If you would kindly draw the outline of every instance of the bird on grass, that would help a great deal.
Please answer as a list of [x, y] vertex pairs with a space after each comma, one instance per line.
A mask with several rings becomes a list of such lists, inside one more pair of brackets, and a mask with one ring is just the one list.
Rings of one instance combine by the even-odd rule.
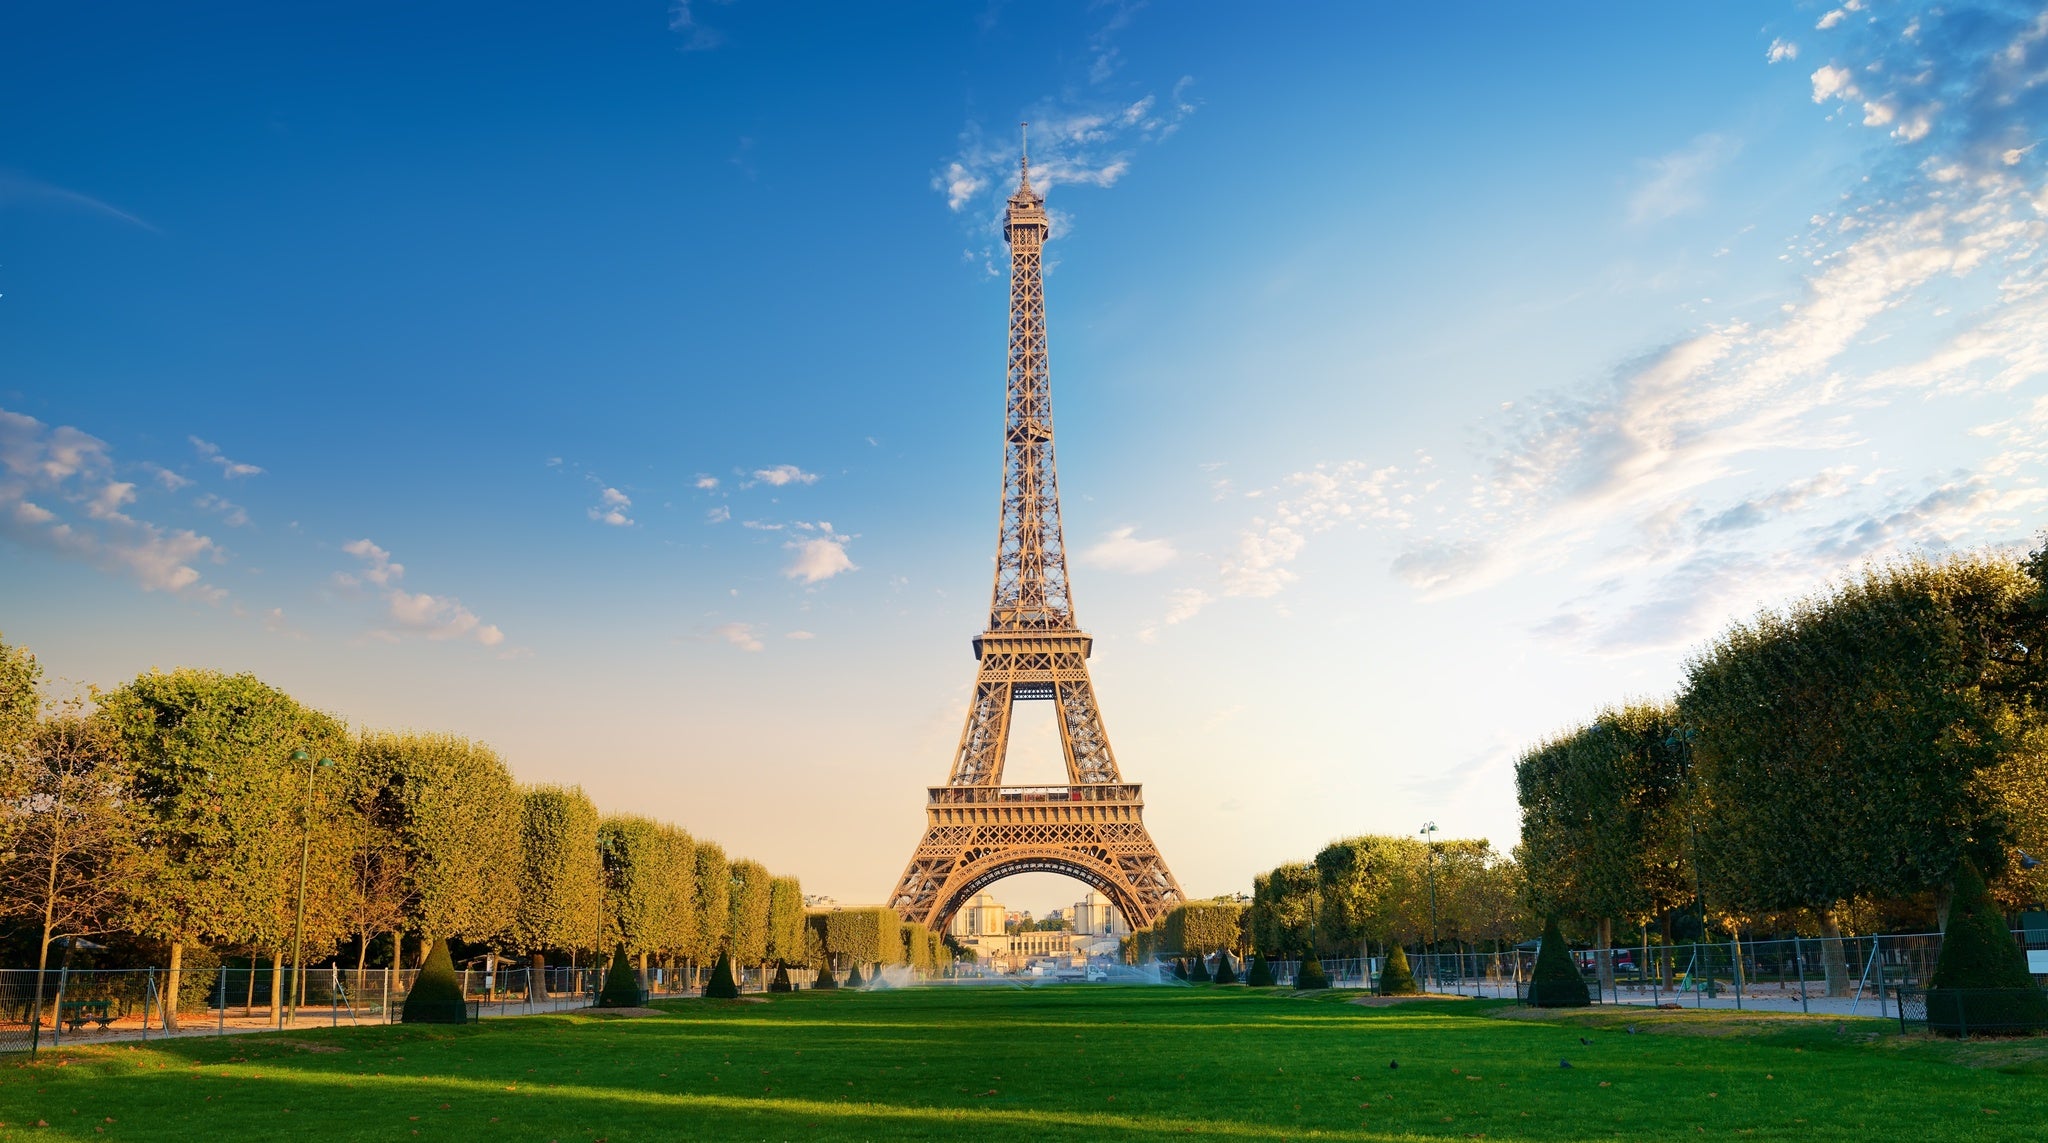
[[1584, 1036], [1579, 1037], [1579, 1042], [1583, 1045], [1590, 1047], [1591, 1041]]
[[1390, 1070], [1398, 1070], [1399, 1066], [1398, 1061], [1393, 1061], [1391, 1059], [1388, 1066]]
[[1638, 1034], [1637, 1026], [1631, 1024], [1626, 1027], [1627, 1034], [1634, 1035]]
[[1568, 1059], [1561, 1059], [1559, 1066], [1563, 1069], [1569, 1069], [1574, 1067]]

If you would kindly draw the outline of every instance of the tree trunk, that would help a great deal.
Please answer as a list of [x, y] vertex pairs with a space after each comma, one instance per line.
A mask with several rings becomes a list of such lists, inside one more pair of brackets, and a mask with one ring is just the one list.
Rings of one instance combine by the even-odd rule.
[[1820, 911], [1820, 927], [1822, 935], [1822, 956], [1828, 997], [1847, 997], [1850, 991], [1849, 972], [1838, 912], [1834, 907]]
[[1676, 965], [1672, 947], [1673, 937], [1673, 910], [1666, 909], [1661, 919], [1660, 932], [1662, 940], [1662, 947], [1659, 955], [1661, 962], [1662, 988], [1667, 991], [1676, 988]]
[[539, 1000], [547, 1000], [550, 995], [546, 979], [545, 961], [544, 954], [540, 952], [534, 952], [531, 957], [529, 988], [529, 998]]
[[283, 962], [281, 953], [274, 953], [271, 957], [272, 977], [270, 989], [268, 1019], [274, 1022], [280, 1020], [282, 1015], [283, 982], [282, 967]]
[[637, 954], [637, 967], [638, 985], [644, 991], [651, 991], [648, 964], [648, 954], [643, 950]]
[[1611, 918], [1602, 918], [1597, 921], [1595, 955], [1599, 984], [1602, 991], [1612, 994], [1614, 987], [1614, 969], [1612, 951], [1612, 941], [1613, 923]]
[[165, 988], [162, 1003], [162, 1017], [165, 1030], [171, 1033], [179, 1032], [178, 1015], [178, 1004], [182, 980], [182, 941], [171, 941]]

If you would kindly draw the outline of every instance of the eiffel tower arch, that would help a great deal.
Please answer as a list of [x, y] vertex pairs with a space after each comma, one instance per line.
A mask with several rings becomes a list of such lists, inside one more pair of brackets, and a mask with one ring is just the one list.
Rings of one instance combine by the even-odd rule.
[[[1146, 928], [1183, 897], [1144, 824], [1141, 786], [1123, 781], [1107, 735], [1087, 667], [1093, 640], [1075, 622], [1065, 559], [1053, 446], [1041, 253], [1050, 228], [1041, 197], [1031, 188], [1027, 155], [1020, 162], [1020, 184], [1008, 203], [1005, 235], [1012, 253], [1008, 367], [1004, 432], [1004, 474], [996, 568], [988, 628], [972, 642], [979, 665], [975, 688], [947, 784], [928, 788], [926, 828], [890, 900], [902, 917], [942, 931], [963, 903], [989, 884], [1021, 872], [1053, 872], [1074, 878], [1107, 895], [1133, 928]], [[1053, 702], [1067, 774], [1065, 786], [1008, 786], [1001, 784], [1014, 706], [1018, 701]]]

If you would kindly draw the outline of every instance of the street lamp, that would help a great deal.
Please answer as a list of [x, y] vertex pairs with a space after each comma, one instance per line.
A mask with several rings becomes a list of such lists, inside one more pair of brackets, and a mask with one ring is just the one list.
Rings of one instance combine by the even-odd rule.
[[289, 757], [293, 763], [307, 763], [305, 797], [302, 809], [302, 846], [300, 874], [297, 898], [292, 961], [291, 989], [282, 1023], [289, 1024], [295, 1022], [297, 1002], [303, 984], [302, 943], [310, 841], [310, 824], [314, 775], [317, 769], [332, 768], [333, 760], [323, 757], [315, 764], [311, 755], [303, 749], [295, 749]]
[[1439, 983], [1439, 974], [1437, 968], [1437, 958], [1440, 945], [1440, 935], [1438, 929], [1438, 911], [1434, 877], [1434, 849], [1433, 834], [1439, 830], [1435, 821], [1428, 821], [1419, 832], [1427, 844], [1425, 857], [1429, 888], [1431, 915], [1431, 944], [1430, 977], [1434, 989]]

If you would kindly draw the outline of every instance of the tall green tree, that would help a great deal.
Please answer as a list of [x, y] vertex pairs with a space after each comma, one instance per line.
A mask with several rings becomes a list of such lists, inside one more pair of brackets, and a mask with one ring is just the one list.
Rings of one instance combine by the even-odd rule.
[[738, 860], [729, 865], [729, 912], [728, 947], [736, 965], [764, 965], [768, 956], [771, 877], [767, 869], [753, 860]]
[[657, 905], [655, 909], [657, 928], [653, 946], [669, 957], [690, 957], [698, 943], [699, 910], [696, 893], [696, 863], [695, 842], [688, 833], [673, 825], [663, 824], [658, 829], [658, 854], [660, 871], [656, 884]]
[[1317, 928], [1321, 908], [1321, 881], [1315, 866], [1307, 863], [1292, 863], [1280, 866], [1254, 880], [1253, 926], [1254, 936], [1264, 946], [1261, 951], [1280, 953], [1310, 949], [1312, 943], [1324, 940]]
[[1375, 835], [1362, 835], [1333, 842], [1317, 853], [1313, 863], [1320, 884], [1321, 930], [1334, 945], [1363, 949], [1370, 942], [1390, 939], [1386, 920], [1392, 900], [1414, 858], [1412, 839]]
[[779, 876], [771, 879], [769, 884], [768, 957], [783, 964], [802, 964], [806, 959], [806, 938], [805, 912], [800, 882], [795, 877]]
[[178, 995], [184, 944], [199, 940], [252, 947], [269, 953], [275, 966], [289, 947], [296, 918], [302, 842], [310, 849], [305, 900], [306, 946], [317, 950], [346, 932], [352, 808], [336, 777], [292, 758], [296, 751], [346, 764], [353, 744], [341, 722], [303, 706], [251, 675], [181, 669], [145, 674], [114, 691], [96, 695], [100, 713], [119, 740], [133, 781], [131, 791], [142, 822], [137, 868], [127, 903], [125, 928], [171, 946], [167, 994]]
[[[1686, 861], [1685, 772], [1676, 742], [1679, 712], [1670, 704], [1636, 703], [1603, 711], [1588, 724], [1538, 745], [1523, 755], [1516, 767], [1517, 791], [1522, 811], [1522, 840], [1518, 853], [1526, 874], [1531, 906], [1540, 914], [1567, 914], [1593, 920], [1599, 949], [1611, 948], [1616, 920], [1633, 929], [1691, 897]], [[1603, 977], [1611, 972], [1603, 959]]]
[[527, 788], [522, 799], [520, 893], [512, 928], [513, 942], [532, 956], [537, 977], [548, 949], [601, 948], [600, 926], [604, 895], [603, 874], [597, 845], [598, 811], [579, 786], [544, 785]]
[[727, 948], [731, 922], [731, 889], [729, 864], [723, 847], [713, 842], [699, 840], [694, 848], [694, 876], [697, 928], [692, 956], [697, 962], [708, 963]]
[[2035, 649], [2014, 646], [2038, 586], [2015, 561], [1992, 555], [1966, 555], [1936, 563], [1916, 558], [1869, 570], [1835, 590], [1733, 628], [1691, 664], [1679, 713], [1696, 735], [1690, 752], [1696, 771], [1701, 865], [1710, 892], [1751, 913], [1807, 908], [1821, 916], [1832, 992], [1847, 989], [1846, 973], [1836, 954], [1843, 903], [1858, 896], [1895, 897], [1928, 890], [1945, 894], [1962, 859], [2002, 869], [2010, 825], [1987, 776], [2016, 749], [2009, 714], [2025, 688], [2013, 678]]
[[663, 947], [663, 918], [660, 911], [665, 903], [663, 879], [666, 872], [664, 846], [659, 824], [639, 816], [615, 815], [601, 820], [597, 838], [605, 873], [608, 928], [617, 942], [636, 963], [641, 979], [645, 980], [647, 955]]
[[413, 928], [429, 942], [442, 937], [484, 942], [509, 932], [520, 902], [519, 862], [524, 797], [505, 764], [489, 746], [447, 734], [371, 732], [362, 735], [357, 746], [355, 772], [366, 819], [366, 847], [395, 850], [395, 864], [402, 872], [404, 906]]

